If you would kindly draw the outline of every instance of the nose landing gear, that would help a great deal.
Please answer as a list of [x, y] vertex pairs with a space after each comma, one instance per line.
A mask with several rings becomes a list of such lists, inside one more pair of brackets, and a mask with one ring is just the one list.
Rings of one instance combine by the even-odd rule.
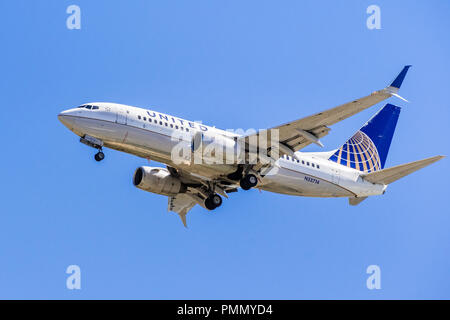
[[80, 138], [80, 142], [98, 150], [94, 157], [97, 162], [102, 161], [105, 157], [105, 156], [102, 150], [103, 142], [103, 141], [94, 137], [88, 136], [89, 135], [84, 135], [84, 136]]
[[101, 149], [97, 152], [99, 153], [96, 153], [94, 157], [97, 162], [98, 160], [98, 162], [103, 160], [105, 157], [105, 156]]

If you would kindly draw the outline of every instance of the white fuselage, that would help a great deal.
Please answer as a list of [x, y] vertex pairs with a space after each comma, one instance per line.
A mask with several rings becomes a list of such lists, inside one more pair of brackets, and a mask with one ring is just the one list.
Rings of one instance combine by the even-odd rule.
[[[58, 117], [63, 124], [80, 137], [87, 135], [101, 140], [106, 147], [154, 160], [175, 167], [180, 168], [196, 176], [211, 179], [218, 178], [236, 171], [236, 166], [232, 164], [180, 163], [174, 163], [172, 155], [173, 148], [181, 141], [190, 147], [194, 135], [199, 132], [210, 137], [217, 137], [231, 141], [239, 136], [234, 133], [146, 109], [111, 103], [89, 103], [99, 108], [89, 110], [85, 108], [74, 108], [61, 112]], [[361, 177], [361, 172], [338, 164], [328, 160], [329, 153], [316, 153], [296, 152], [296, 159], [285, 156], [276, 161], [270, 172], [263, 177], [257, 187], [261, 189], [273, 192], [300, 196], [323, 197], [361, 197], [383, 194], [387, 186], [364, 181]]]

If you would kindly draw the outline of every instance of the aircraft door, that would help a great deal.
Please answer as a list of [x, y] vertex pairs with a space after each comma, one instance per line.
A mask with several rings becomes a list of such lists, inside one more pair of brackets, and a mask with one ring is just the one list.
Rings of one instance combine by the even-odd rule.
[[332, 169], [332, 182], [335, 184], [339, 184], [340, 178], [340, 170], [336, 169]]
[[123, 124], [127, 124], [127, 116], [124, 110], [118, 109], [117, 112], [116, 123]]

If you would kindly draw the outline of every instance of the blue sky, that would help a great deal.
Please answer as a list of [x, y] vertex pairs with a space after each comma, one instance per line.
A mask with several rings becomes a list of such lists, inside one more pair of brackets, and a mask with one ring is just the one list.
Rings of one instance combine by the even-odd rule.
[[[117, 1], [6, 1], [0, 2], [1, 78], [2, 113], [0, 124], [2, 131], [0, 237], [0, 298], [123, 299], [337, 299], [450, 298], [450, 246], [448, 196], [449, 162], [447, 158], [390, 186], [384, 196], [370, 198], [356, 207], [349, 207], [346, 199], [317, 199], [292, 197], [253, 190], [234, 194], [213, 214], [197, 206], [188, 215], [189, 230], [183, 227], [176, 214], [167, 212], [167, 198], [136, 189], [130, 181], [135, 168], [147, 163], [143, 159], [106, 149], [106, 161], [97, 164], [93, 158], [94, 150], [85, 146], [57, 120], [57, 112], [88, 101], [110, 101], [149, 108], [223, 128], [266, 128], [344, 103], [386, 86], [405, 64], [413, 64], [400, 92], [410, 103], [392, 99], [388, 101], [403, 107], [386, 165], [391, 166], [439, 154], [450, 155], [448, 128], [450, 117], [448, 98], [450, 66], [449, 1]], [[383, 105], [379, 105], [334, 126], [323, 142], [329, 150], [338, 147]], [[66, 290], [66, 266], [79, 264], [82, 274], [82, 290]], [[73, 3], [81, 7], [81, 30], [66, 29], [66, 8]], [[366, 289], [366, 267], [373, 264], [381, 266], [381, 290]], [[366, 8], [373, 3], [381, 6], [381, 30], [368, 30]], [[304, 151], [319, 150], [313, 145]]]

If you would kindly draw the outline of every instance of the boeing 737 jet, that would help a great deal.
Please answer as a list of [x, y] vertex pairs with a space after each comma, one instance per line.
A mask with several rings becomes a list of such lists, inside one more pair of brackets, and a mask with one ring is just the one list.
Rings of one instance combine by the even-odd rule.
[[311, 143], [323, 146], [320, 139], [329, 133], [330, 126], [360, 112], [393, 96], [405, 100], [397, 94], [410, 66], [405, 66], [390, 85], [367, 96], [321, 112], [265, 130], [244, 134], [234, 133], [147, 109], [112, 103], [88, 103], [59, 113], [58, 118], [67, 128], [80, 137], [81, 142], [98, 150], [94, 159], [100, 161], [104, 159], [103, 147], [111, 148], [165, 164], [166, 168], [143, 166], [135, 170], [132, 181], [137, 188], [168, 197], [168, 210], [176, 212], [186, 227], [186, 214], [197, 204], [208, 210], [213, 210], [222, 204], [222, 198], [240, 189], [247, 190], [253, 188], [289, 195], [315, 197], [347, 197], [350, 205], [356, 205], [370, 196], [384, 194], [388, 185], [409, 174], [441, 159], [444, 156], [437, 156], [385, 169], [386, 160], [401, 108], [388, 103], [383, 107], [348, 140], [340, 148], [327, 152], [299, 152]]

